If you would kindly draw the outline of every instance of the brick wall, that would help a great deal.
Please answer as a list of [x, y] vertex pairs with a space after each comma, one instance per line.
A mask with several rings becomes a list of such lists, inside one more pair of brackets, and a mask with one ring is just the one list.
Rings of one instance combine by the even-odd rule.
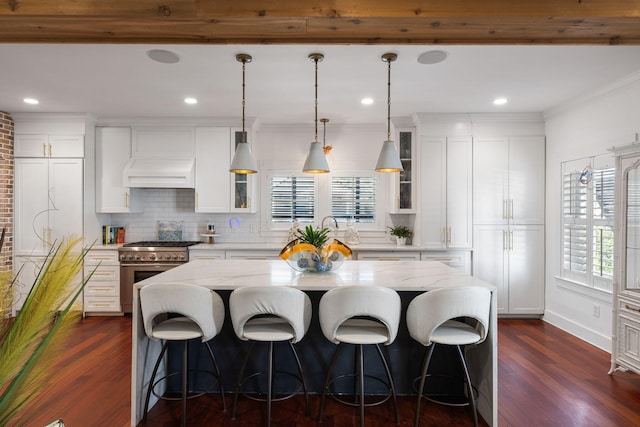
[[6, 228], [6, 232], [4, 242], [0, 256], [0, 271], [10, 271], [12, 267], [13, 225], [14, 174], [14, 124], [13, 120], [9, 114], [4, 112], [0, 111], [0, 233], [2, 228]]

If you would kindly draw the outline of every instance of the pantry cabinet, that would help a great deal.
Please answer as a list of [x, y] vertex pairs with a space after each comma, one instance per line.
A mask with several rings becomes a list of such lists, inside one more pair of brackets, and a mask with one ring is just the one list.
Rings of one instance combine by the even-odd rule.
[[472, 137], [422, 137], [420, 149], [421, 177], [420, 195], [421, 215], [421, 246], [428, 249], [451, 249], [472, 248]]
[[544, 137], [510, 137], [488, 138], [473, 138], [473, 174], [474, 232], [473, 275], [498, 287], [498, 314], [531, 315], [542, 315], [544, 310], [544, 214], [545, 156]]
[[15, 231], [14, 252], [15, 256], [31, 256], [46, 255], [53, 243], [70, 234], [81, 237], [83, 233], [83, 159], [33, 158], [16, 158], [14, 183], [15, 187]]
[[131, 158], [131, 127], [97, 127], [96, 132], [96, 149], [95, 153], [96, 159], [96, 213], [133, 213], [142, 211], [142, 196], [139, 189], [128, 188], [123, 185], [123, 168]]

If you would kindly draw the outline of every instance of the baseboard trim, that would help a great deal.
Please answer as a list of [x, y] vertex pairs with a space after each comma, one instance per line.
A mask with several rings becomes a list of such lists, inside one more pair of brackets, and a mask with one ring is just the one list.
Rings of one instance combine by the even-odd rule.
[[567, 332], [608, 353], [611, 353], [611, 349], [612, 343], [611, 336], [606, 336], [580, 325], [573, 321], [555, 313], [546, 310], [542, 320]]

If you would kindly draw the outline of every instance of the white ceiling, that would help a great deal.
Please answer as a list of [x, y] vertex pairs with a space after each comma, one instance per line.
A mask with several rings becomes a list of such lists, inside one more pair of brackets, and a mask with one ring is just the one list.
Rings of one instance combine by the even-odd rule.
[[[322, 45], [138, 45], [0, 44], [0, 110], [8, 112], [87, 112], [102, 117], [239, 117], [241, 113], [241, 65], [235, 58], [236, 53], [249, 53], [254, 60], [246, 66], [246, 116], [259, 118], [263, 123], [311, 123], [314, 117], [314, 64], [307, 59], [311, 52], [322, 52], [326, 58], [319, 64], [318, 117], [327, 117], [334, 123], [384, 123], [386, 118], [387, 66], [380, 58], [384, 52], [397, 52], [398, 60], [392, 63], [391, 112], [393, 117], [408, 116], [415, 112], [542, 112], [634, 73], [640, 70], [640, 46], [440, 46]], [[155, 48], [172, 50], [181, 58], [177, 64], [163, 64], [151, 60], [145, 52]], [[448, 51], [447, 61], [434, 65], [424, 65], [417, 62], [418, 54], [434, 49]], [[498, 96], [508, 97], [509, 103], [497, 108], [491, 102]], [[367, 95], [376, 101], [372, 106], [362, 106], [359, 101]], [[187, 105], [182, 101], [188, 95], [200, 100], [197, 105]], [[34, 106], [23, 103], [25, 97], [38, 98], [41, 104]]]

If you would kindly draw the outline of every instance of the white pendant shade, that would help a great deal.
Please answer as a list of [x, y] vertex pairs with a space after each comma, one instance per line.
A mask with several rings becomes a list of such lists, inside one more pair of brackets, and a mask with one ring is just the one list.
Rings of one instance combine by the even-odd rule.
[[401, 162], [394, 142], [389, 140], [383, 142], [383, 144], [377, 163], [375, 170], [378, 172], [398, 172], [403, 171], [403, 167]]
[[238, 174], [252, 174], [257, 172], [256, 164], [251, 152], [250, 145], [247, 143], [238, 143], [237, 146], [236, 151], [229, 170], [230, 172]]
[[311, 142], [309, 152], [303, 167], [303, 172], [310, 173], [327, 173], [330, 171], [326, 157], [323, 149], [321, 144], [317, 142]]

